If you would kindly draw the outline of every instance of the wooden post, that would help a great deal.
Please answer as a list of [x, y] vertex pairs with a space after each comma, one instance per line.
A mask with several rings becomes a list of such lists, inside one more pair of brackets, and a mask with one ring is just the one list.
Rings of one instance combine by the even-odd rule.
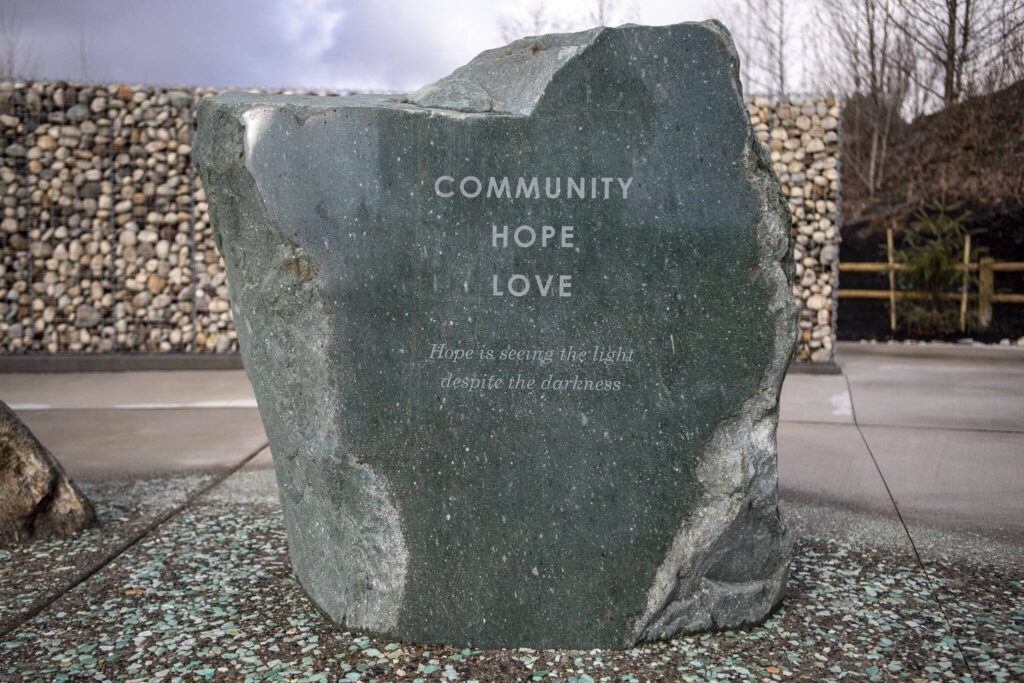
[[896, 306], [895, 272], [894, 263], [894, 248], [893, 229], [889, 227], [886, 234], [887, 240], [887, 251], [889, 290], [890, 318], [890, 330], [895, 333], [897, 327]]
[[966, 332], [966, 328], [968, 304], [969, 271], [971, 247], [971, 235], [966, 233], [964, 242], [963, 263], [963, 270], [960, 312], [960, 332]]
[[994, 272], [993, 267], [994, 259], [991, 257], [984, 257], [980, 259], [979, 270], [979, 287], [978, 314], [979, 324], [982, 329], [987, 329], [991, 322], [993, 313], [992, 304], [992, 298], [994, 291]]

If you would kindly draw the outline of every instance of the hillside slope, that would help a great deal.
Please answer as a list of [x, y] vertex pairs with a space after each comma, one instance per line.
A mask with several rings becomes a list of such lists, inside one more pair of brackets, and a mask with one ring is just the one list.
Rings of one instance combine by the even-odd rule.
[[1020, 214], [1024, 208], [1024, 80], [994, 94], [970, 99], [951, 108], [901, 126], [890, 148], [882, 187], [873, 199], [866, 197], [862, 186], [853, 178], [844, 178], [844, 226], [858, 230], [866, 227], [883, 228], [894, 220], [901, 223], [918, 211], [938, 201], [960, 202], [975, 215], [975, 220], [989, 220], [1003, 214]]
[[[874, 197], [868, 197], [864, 184], [851, 172], [843, 171], [841, 261], [884, 261], [885, 229], [891, 226], [896, 228], [898, 245], [900, 228], [914, 219], [915, 215], [939, 202], [958, 203], [968, 214], [965, 222], [973, 234], [972, 246], [1001, 261], [1024, 261], [1024, 80], [990, 95], [970, 99], [949, 109], [899, 125], [888, 154], [882, 185]], [[840, 338], [889, 337], [887, 303], [845, 298], [839, 312], [838, 331]], [[992, 327], [983, 337], [992, 340], [1024, 334], [1024, 305], [998, 305]], [[841, 278], [842, 289], [885, 289], [885, 276], [844, 272]], [[1000, 273], [996, 281], [997, 290], [1024, 292], [1023, 274]], [[843, 145], [857, 144], [855, 140], [847, 138]]]

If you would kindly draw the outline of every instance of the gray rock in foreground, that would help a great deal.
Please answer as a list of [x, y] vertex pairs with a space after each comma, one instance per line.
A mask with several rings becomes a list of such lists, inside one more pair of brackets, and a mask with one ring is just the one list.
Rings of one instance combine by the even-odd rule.
[[94, 524], [96, 520], [94, 508], [68, 477], [59, 463], [4, 402], [0, 401], [0, 544], [56, 536], [67, 536]]
[[[796, 336], [788, 210], [762, 147], [753, 136], [739, 89], [736, 52], [722, 25], [711, 22], [656, 28], [634, 26], [525, 39], [481, 55], [453, 75], [404, 99], [381, 96], [329, 98], [226, 94], [200, 102], [196, 155], [231, 284], [234, 321], [274, 456], [295, 571], [310, 597], [340, 624], [408, 640], [514, 647], [615, 647], [692, 631], [756, 624], [783, 595], [792, 544], [777, 509], [776, 435], [778, 395]], [[560, 231], [545, 247], [502, 244], [493, 233], [505, 224]], [[569, 179], [585, 178], [587, 199], [568, 195]]]

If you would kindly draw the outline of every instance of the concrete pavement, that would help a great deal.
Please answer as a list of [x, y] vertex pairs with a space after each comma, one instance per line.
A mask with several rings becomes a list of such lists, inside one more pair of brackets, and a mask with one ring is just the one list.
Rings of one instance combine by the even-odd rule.
[[73, 477], [83, 479], [100, 479], [111, 476], [146, 476], [166, 473], [216, 470], [231, 467], [266, 442], [252, 390], [243, 371], [231, 370], [112, 373], [0, 374], [0, 399], [5, 400], [58, 458]]
[[998, 541], [1024, 545], [1024, 351], [1019, 348], [850, 344], [839, 345], [838, 360], [843, 376], [790, 375], [784, 384], [779, 435], [780, 487], [784, 498], [886, 514], [899, 514], [911, 534], [928, 528], [981, 534]]

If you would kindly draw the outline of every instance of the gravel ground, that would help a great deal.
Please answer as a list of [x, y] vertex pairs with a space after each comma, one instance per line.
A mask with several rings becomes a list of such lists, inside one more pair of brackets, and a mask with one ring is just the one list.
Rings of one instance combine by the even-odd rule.
[[[890, 542], [871, 545], [861, 534], [818, 536], [798, 522], [796, 557], [785, 606], [759, 628], [698, 636], [626, 650], [558, 651], [507, 650], [485, 651], [392, 642], [334, 628], [309, 602], [291, 575], [280, 511], [274, 499], [271, 470], [246, 470], [234, 476], [183, 513], [166, 522], [93, 577], [0, 642], [0, 679], [17, 681], [284, 680], [295, 681], [563, 681], [568, 682], [674, 680], [969, 680], [1024, 680], [1024, 596], [1019, 565], [952, 560], [930, 561], [926, 576], [911, 553], [890, 534]], [[815, 517], [812, 509], [790, 508], [793, 518]], [[4, 572], [11, 573], [10, 554], [3, 559]]]
[[5, 632], [39, 601], [67, 589], [85, 571], [103, 561], [128, 539], [136, 535], [157, 516], [183, 503], [189, 494], [200, 489], [213, 478], [213, 474], [196, 474], [182, 476], [148, 479], [76, 482], [95, 507], [100, 526], [85, 531], [70, 538], [37, 541], [33, 543], [0, 547], [0, 632]]

